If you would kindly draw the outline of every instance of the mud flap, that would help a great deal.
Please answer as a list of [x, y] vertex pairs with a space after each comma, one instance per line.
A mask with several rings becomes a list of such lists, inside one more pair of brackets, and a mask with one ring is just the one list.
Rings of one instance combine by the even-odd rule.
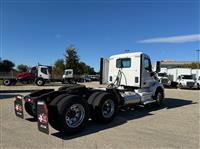
[[38, 130], [44, 133], [49, 134], [49, 130], [48, 117], [48, 108], [46, 103], [44, 102], [46, 101], [40, 100], [37, 102], [37, 118], [38, 126]]
[[24, 119], [24, 111], [23, 102], [24, 96], [20, 95], [18, 95], [15, 97], [14, 104], [15, 115], [20, 118]]

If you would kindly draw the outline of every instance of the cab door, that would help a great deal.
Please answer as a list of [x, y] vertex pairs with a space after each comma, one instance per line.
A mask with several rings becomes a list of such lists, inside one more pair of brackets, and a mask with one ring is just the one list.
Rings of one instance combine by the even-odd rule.
[[48, 70], [48, 67], [38, 66], [38, 77], [45, 79], [47, 79], [47, 80], [51, 78], [51, 76]]
[[151, 87], [155, 81], [152, 70], [151, 60], [150, 59], [147, 55], [143, 55], [143, 64], [142, 73], [143, 71], [142, 75], [143, 73], [142, 77], [143, 75], [142, 80], [142, 85], [140, 86], [144, 87], [142, 88]]

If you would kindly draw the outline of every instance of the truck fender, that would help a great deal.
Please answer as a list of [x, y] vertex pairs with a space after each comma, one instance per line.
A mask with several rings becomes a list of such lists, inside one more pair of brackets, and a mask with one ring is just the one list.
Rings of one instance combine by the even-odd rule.
[[99, 96], [98, 95], [102, 93], [102, 91], [97, 91], [93, 93], [92, 93], [89, 98], [88, 100], [88, 104], [92, 106], [94, 108], [95, 108], [94, 103], [95, 99]]
[[79, 96], [75, 95], [70, 95], [63, 97], [57, 104], [57, 106], [58, 114], [62, 114], [65, 108], [66, 103], [70, 101], [69, 100], [76, 97], [81, 98]]
[[[101, 93], [97, 95], [92, 104], [94, 110], [97, 106], [98, 106], [103, 98], [107, 95], [111, 95], [112, 97], [112, 94], [105, 92], [99, 92]], [[115, 98], [113, 98], [116, 104], [117, 104], [117, 102]]]
[[164, 90], [162, 86], [158, 86], [155, 90], [153, 95], [154, 97], [157, 91], [162, 91], [164, 96]]

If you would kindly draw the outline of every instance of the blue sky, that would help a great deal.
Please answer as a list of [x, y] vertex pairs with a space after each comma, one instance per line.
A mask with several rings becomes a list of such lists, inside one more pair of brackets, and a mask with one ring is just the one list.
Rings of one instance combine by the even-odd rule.
[[37, 65], [38, 62], [42, 64], [51, 65], [59, 58], [63, 58], [65, 49], [72, 44], [78, 48], [78, 53], [82, 61], [99, 70], [99, 61], [100, 57], [108, 57], [114, 54], [122, 53], [126, 50], [135, 51], [142, 51], [150, 55], [153, 61], [165, 59], [185, 60], [192, 61], [197, 60], [197, 53], [194, 51], [200, 47], [200, 0], [154, 0], [150, 1], [146, 0], [131, 0], [133, 1], [119, 0], [112, 1], [108, 0], [79, 1], [49, 0], [31, 0], [1, 0], [1, 49], [1, 55], [2, 59], [9, 59], [18, 64]]

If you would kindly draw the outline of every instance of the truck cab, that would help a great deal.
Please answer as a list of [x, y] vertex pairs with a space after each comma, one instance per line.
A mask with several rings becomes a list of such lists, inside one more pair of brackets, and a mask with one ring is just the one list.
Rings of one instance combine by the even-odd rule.
[[167, 87], [171, 86], [171, 82], [167, 74], [168, 73], [163, 72], [159, 72], [158, 74], [157, 72], [157, 78], [159, 79], [160, 83], [161, 83], [165, 86], [169, 86]]
[[30, 73], [34, 75], [35, 77], [35, 83], [39, 86], [41, 86], [45, 84], [45, 82], [46, 82], [50, 81], [52, 76], [51, 73], [51, 69], [53, 69], [47, 66], [41, 65], [37, 65], [39, 66], [32, 67], [30, 71]]
[[64, 70], [63, 79], [72, 79], [73, 77], [73, 69], [66, 69]]
[[[152, 97], [156, 94], [157, 90], [162, 90], [164, 95], [164, 89], [162, 84], [156, 79], [155, 72], [152, 71], [152, 67], [150, 58], [147, 54], [140, 52], [132, 52], [134, 53], [129, 53], [114, 55], [112, 56], [108, 59], [102, 59], [101, 79], [101, 83], [106, 83], [117, 88], [120, 88], [120, 90], [127, 89], [129, 89], [129, 92], [122, 92], [124, 98], [127, 95], [129, 99], [128, 103], [139, 101], [143, 103], [143, 104], [147, 104], [153, 102]], [[156, 66], [157, 70], [155, 71], [160, 72], [160, 67], [158, 62]], [[132, 97], [130, 95], [131, 93]]]
[[192, 75], [182, 75], [178, 76], [177, 81], [179, 89], [180, 88], [195, 88], [195, 81]]

